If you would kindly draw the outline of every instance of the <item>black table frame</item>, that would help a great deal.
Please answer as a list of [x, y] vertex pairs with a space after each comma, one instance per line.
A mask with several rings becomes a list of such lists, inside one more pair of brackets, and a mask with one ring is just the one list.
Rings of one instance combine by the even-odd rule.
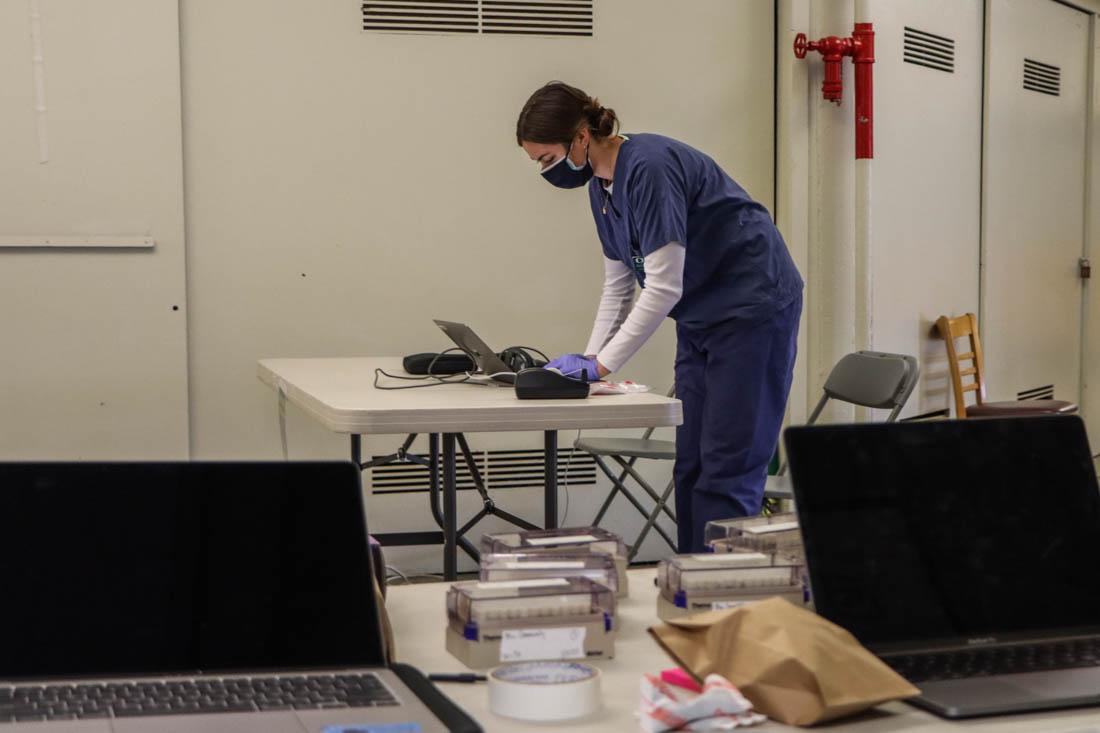
[[[351, 434], [351, 460], [364, 471], [375, 467], [396, 463], [411, 463], [427, 467], [429, 471], [429, 506], [432, 517], [442, 531], [380, 533], [372, 535], [384, 546], [399, 546], [443, 544], [444, 580], [453, 582], [457, 577], [457, 549], [461, 549], [475, 561], [479, 561], [480, 553], [465, 535], [487, 516], [497, 516], [523, 529], [538, 529], [535, 525], [498, 507], [489, 495], [464, 433], [429, 433], [429, 458], [408, 451], [419, 434], [408, 434], [403, 444], [392, 454], [363, 462], [361, 435]], [[558, 434], [556, 430], [544, 431], [544, 523], [546, 528], [557, 528], [558, 522]], [[457, 524], [457, 459], [461, 451], [476, 490], [481, 496], [483, 507], [460, 528]]]

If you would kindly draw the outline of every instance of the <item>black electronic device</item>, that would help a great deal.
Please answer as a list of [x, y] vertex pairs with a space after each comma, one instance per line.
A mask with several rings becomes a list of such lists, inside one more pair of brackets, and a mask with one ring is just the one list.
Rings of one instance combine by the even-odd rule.
[[950, 718], [1100, 704], [1100, 516], [1100, 490], [1083, 421], [1075, 416], [814, 426], [787, 429], [785, 438], [816, 612], [852, 633], [861, 643], [921, 689], [911, 703]]
[[563, 375], [559, 372], [543, 368], [528, 368], [522, 370], [517, 374], [515, 382], [515, 391], [518, 399], [582, 399], [589, 397], [589, 381], [577, 379]]
[[428, 352], [408, 355], [403, 358], [403, 368], [408, 374], [417, 375], [429, 375], [448, 376], [470, 372], [476, 370], [476, 364], [469, 356], [464, 353], [453, 354]]
[[130, 733], [209, 730], [261, 733], [332, 730], [353, 722], [355, 729], [479, 733], [482, 729], [412, 667], [388, 664], [375, 591], [359, 467], [349, 462], [0, 463], [0, 576], [8, 590], [0, 607], [0, 731], [20, 729], [24, 714], [41, 733], [124, 730]]

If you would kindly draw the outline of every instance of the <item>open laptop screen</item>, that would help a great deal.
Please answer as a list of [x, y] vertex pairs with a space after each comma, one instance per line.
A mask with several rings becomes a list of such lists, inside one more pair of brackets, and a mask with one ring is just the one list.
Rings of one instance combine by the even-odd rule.
[[1074, 417], [790, 428], [785, 436], [816, 608], [821, 614], [852, 632], [861, 642], [878, 649], [915, 640], [997, 637], [1079, 627], [1100, 627], [1100, 497], [1082, 421]]
[[71, 675], [277, 669], [377, 665], [383, 661], [358, 472], [351, 463], [282, 463], [42, 464], [0, 464], [0, 575], [4, 588], [0, 610], [0, 678]]

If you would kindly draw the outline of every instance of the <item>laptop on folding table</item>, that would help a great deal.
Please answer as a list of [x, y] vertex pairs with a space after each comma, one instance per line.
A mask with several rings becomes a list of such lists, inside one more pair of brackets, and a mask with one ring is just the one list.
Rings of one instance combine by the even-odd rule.
[[350, 463], [280, 463], [0, 464], [0, 731], [45, 733], [218, 731], [296, 733], [481, 731], [479, 727], [411, 667], [385, 664], [358, 470]]
[[434, 323], [455, 343], [457, 348], [466, 353], [475, 364], [479, 375], [491, 380], [505, 384], [515, 385], [516, 374], [467, 324], [440, 320], [436, 319]]
[[843, 627], [922, 691], [911, 703], [949, 718], [1100, 704], [1100, 492], [1082, 420], [1065, 416], [790, 428], [785, 434], [797, 508], [804, 539], [813, 598], [818, 613]]

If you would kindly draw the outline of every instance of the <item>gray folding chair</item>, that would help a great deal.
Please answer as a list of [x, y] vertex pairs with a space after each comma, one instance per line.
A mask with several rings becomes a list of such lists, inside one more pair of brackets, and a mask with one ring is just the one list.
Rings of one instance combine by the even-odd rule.
[[[906, 403], [919, 377], [919, 364], [914, 356], [868, 351], [858, 351], [845, 356], [834, 366], [823, 388], [824, 394], [813, 410], [806, 424], [814, 424], [828, 402], [832, 399], [870, 408], [892, 409], [885, 422], [895, 421]], [[784, 464], [777, 475], [768, 477], [764, 497], [770, 499], [793, 499], [791, 483]]]
[[[657, 522], [662, 512], [675, 522], [676, 518], [667, 503], [674, 490], [674, 482], [671, 478], [660, 494], [643, 478], [634, 466], [638, 459], [671, 461], [675, 459], [676, 450], [674, 441], [655, 440], [651, 438], [655, 428], [648, 428], [641, 438], [580, 438], [574, 444], [574, 449], [591, 454], [596, 464], [612, 483], [612, 488], [591, 524], [598, 526], [617, 495], [621, 493], [647, 521], [633, 543], [629, 544], [628, 561], [633, 559], [650, 531], [655, 530], [675, 552], [677, 546], [675, 541]], [[636, 482], [655, 504], [649, 512], [637, 497], [629, 491], [624, 482], [628, 476]], [[616, 477], [605, 459], [610, 459], [618, 465], [621, 471]], [[674, 396], [675, 386], [668, 391], [669, 398]]]

